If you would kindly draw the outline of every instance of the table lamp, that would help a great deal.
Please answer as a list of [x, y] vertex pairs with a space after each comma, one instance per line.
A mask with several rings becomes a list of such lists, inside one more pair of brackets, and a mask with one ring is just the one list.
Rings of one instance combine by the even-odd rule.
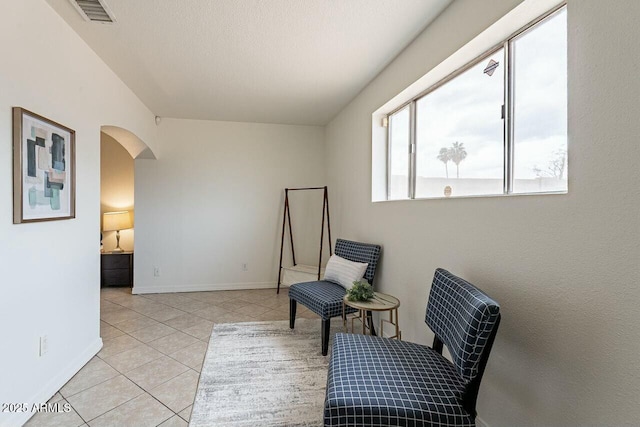
[[132, 228], [132, 224], [129, 212], [127, 211], [120, 211], [116, 212], [108, 212], [104, 213], [103, 218], [103, 231], [116, 231], [116, 235], [117, 247], [111, 252], [116, 253], [123, 252], [123, 249], [119, 247], [120, 235], [120, 230], [128, 229]]

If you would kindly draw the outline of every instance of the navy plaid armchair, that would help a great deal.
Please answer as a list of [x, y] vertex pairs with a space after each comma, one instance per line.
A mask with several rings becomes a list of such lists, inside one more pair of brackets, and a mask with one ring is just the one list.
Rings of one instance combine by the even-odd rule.
[[[294, 330], [297, 304], [299, 302], [320, 316], [322, 320], [321, 334], [322, 346], [322, 354], [327, 356], [330, 327], [330, 321], [332, 317], [342, 316], [342, 302], [346, 292], [343, 287], [333, 282], [321, 280], [294, 284], [289, 288], [290, 308], [290, 328]], [[334, 253], [341, 257], [354, 262], [368, 263], [364, 276], [372, 286], [381, 249], [379, 245], [362, 243], [341, 239], [337, 239]], [[357, 310], [347, 306], [346, 315]]]
[[[479, 386], [500, 323], [500, 307], [494, 300], [466, 281], [442, 269], [436, 269], [426, 311], [426, 322], [435, 334], [432, 348], [413, 343], [377, 337], [349, 334], [335, 334], [328, 375], [324, 414], [324, 426], [475, 426], [476, 402]], [[443, 343], [447, 346], [453, 361], [442, 357]]]

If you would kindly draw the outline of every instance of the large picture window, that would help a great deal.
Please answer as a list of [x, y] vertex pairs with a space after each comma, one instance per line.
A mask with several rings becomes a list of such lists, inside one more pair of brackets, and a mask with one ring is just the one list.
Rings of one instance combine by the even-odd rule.
[[477, 196], [509, 194], [567, 192], [567, 180], [567, 61], [566, 7], [562, 7], [508, 39], [503, 43], [435, 85], [388, 116], [388, 200], [420, 198]]

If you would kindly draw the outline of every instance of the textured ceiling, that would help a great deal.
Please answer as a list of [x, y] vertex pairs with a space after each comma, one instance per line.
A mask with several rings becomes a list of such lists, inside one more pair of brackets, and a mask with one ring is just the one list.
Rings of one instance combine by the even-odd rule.
[[105, 0], [118, 22], [111, 25], [85, 22], [67, 0], [46, 0], [155, 114], [163, 117], [315, 125], [326, 124], [452, 1], [444, 0]]

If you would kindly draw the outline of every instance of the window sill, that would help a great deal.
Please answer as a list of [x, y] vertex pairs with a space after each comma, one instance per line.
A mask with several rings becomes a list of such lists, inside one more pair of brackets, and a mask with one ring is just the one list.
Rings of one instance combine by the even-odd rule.
[[560, 195], [564, 195], [568, 194], [568, 191], [558, 191], [556, 192], [547, 192], [525, 193], [498, 194], [476, 195], [457, 196], [425, 197], [410, 199], [409, 198], [403, 199], [379, 200], [372, 200], [372, 203], [399, 202], [414, 201], [430, 201], [434, 200], [457, 199], [465, 199], [488, 198], [506, 198], [524, 196], [539, 196]]

